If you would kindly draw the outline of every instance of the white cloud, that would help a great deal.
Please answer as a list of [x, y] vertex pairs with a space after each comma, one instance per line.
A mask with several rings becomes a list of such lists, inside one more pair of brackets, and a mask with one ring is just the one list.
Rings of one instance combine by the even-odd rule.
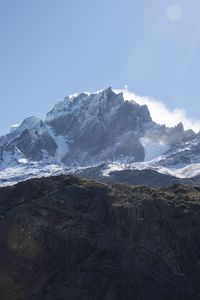
[[200, 131], [200, 121], [192, 119], [187, 117], [185, 110], [181, 108], [170, 109], [163, 103], [157, 100], [144, 96], [139, 96], [133, 93], [126, 89], [115, 89], [114, 91], [117, 93], [123, 92], [125, 100], [129, 100], [129, 101], [133, 100], [137, 103], [141, 105], [147, 104], [146, 105], [148, 106], [151, 116], [153, 120], [154, 121], [160, 124], [164, 124], [167, 126], [171, 127], [176, 125], [181, 122], [183, 123], [185, 129], [192, 129], [196, 132]]

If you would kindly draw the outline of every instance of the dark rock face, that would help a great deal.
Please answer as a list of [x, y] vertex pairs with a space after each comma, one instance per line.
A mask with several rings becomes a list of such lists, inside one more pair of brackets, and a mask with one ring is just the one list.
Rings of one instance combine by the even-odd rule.
[[66, 166], [79, 165], [83, 166], [110, 161], [120, 160], [129, 161], [144, 161], [144, 149], [139, 139], [144, 134], [146, 127], [153, 124], [147, 107], [125, 101], [122, 94], [116, 94], [109, 88], [100, 93], [88, 95], [83, 93], [79, 95], [72, 101], [67, 97], [61, 104], [55, 106], [47, 115], [47, 124], [52, 127], [55, 132], [60, 135], [65, 136], [68, 141], [68, 150], [62, 161]]
[[21, 125], [11, 132], [5, 136], [0, 137], [0, 169], [1, 165], [5, 163], [9, 165], [11, 161], [15, 161], [15, 165], [19, 164], [18, 159], [23, 158], [32, 161], [41, 161], [45, 156], [54, 157], [56, 153], [57, 146], [55, 141], [53, 137], [49, 133], [47, 126], [43, 121], [35, 117], [31, 117], [24, 120]]
[[157, 171], [151, 170], [145, 169], [147, 170], [128, 170], [111, 172], [109, 178], [109, 180], [114, 182], [121, 183], [125, 183], [139, 185], [144, 185], [157, 188], [158, 187], [170, 186], [171, 185], [176, 184], [180, 181], [177, 178], [170, 175], [158, 173]]
[[15, 142], [14, 146], [16, 146], [27, 158], [31, 160], [38, 161], [42, 159], [43, 157], [43, 152], [44, 150], [52, 156], [54, 156], [56, 151], [56, 147], [57, 147], [53, 139], [46, 133], [44, 133], [39, 136], [38, 135], [36, 140], [31, 134], [27, 128], [21, 135], [20, 137], [15, 140]]
[[176, 185], [170, 188], [157, 190], [139, 186], [115, 185], [107, 185], [92, 181], [81, 180], [68, 176], [37, 179], [21, 183], [13, 187], [1, 188], [0, 193], [0, 299], [5, 300], [105, 300], [189, 300], [198, 300], [200, 295], [200, 287], [199, 283], [200, 271], [200, 189]]

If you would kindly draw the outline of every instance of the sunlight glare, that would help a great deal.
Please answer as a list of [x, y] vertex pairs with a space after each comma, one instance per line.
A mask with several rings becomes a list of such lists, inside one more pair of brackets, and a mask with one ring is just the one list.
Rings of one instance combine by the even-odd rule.
[[172, 5], [168, 7], [167, 12], [167, 17], [169, 21], [173, 22], [177, 21], [181, 19], [183, 15], [183, 10], [181, 6], [179, 5]]

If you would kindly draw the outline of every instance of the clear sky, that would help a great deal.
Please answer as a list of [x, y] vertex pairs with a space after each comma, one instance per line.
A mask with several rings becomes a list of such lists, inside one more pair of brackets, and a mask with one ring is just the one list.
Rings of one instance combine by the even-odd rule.
[[66, 95], [83, 91], [93, 91], [105, 88], [109, 86], [120, 89], [127, 85], [135, 94], [150, 96], [163, 102], [170, 108], [180, 107], [185, 109], [188, 115], [193, 118], [200, 119], [199, 101], [200, 85], [200, 0], [37, 0], [0, 0], [0, 126], [0, 134], [5, 133], [13, 123], [19, 123], [26, 117], [32, 115], [44, 117], [46, 112], [58, 101], [62, 100]]

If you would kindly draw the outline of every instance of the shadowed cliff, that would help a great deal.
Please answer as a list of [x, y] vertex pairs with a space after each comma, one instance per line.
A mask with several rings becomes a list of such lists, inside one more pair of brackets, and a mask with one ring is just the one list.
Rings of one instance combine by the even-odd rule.
[[87, 180], [83, 180], [68, 176], [35, 179], [23, 182], [15, 186], [0, 189], [0, 299], [5, 300], [139, 300], [189, 300], [197, 300], [200, 296], [200, 200], [200, 189], [176, 185], [169, 188], [158, 190], [140, 186], [116, 185], [109, 185]]

